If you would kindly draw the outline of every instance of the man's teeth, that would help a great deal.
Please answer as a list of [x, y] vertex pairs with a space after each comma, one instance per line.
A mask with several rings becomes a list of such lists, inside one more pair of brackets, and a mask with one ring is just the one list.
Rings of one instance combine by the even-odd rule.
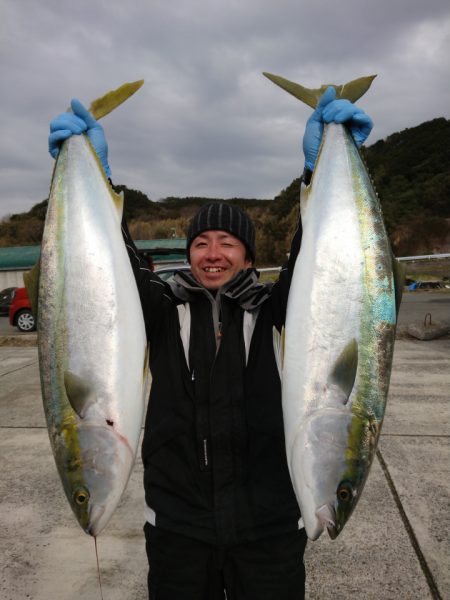
[[204, 269], [206, 272], [215, 273], [224, 271], [224, 269], [220, 267], [207, 267]]

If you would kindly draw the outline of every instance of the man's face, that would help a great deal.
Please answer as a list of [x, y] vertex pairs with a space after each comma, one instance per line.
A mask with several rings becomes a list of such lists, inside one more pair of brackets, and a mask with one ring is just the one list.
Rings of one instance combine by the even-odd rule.
[[246, 249], [244, 244], [236, 237], [231, 234], [224, 231], [213, 230], [204, 232], [195, 237], [190, 247], [190, 261], [192, 274], [196, 280], [206, 288], [210, 290], [214, 290], [218, 289], [231, 279], [240, 271], [248, 268], [252, 265], [251, 261], [246, 260]]

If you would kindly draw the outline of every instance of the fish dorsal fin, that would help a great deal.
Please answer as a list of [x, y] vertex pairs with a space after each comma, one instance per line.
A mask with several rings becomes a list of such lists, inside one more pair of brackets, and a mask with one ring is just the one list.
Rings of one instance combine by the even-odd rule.
[[310, 185], [306, 186], [301, 184], [300, 195], [300, 212], [303, 225], [304, 227], [307, 217], [307, 212], [309, 204], [309, 199], [311, 187]]
[[38, 303], [39, 281], [40, 275], [40, 258], [31, 270], [23, 275], [23, 278], [29, 299], [32, 312], [37, 317]]
[[402, 298], [405, 279], [405, 266], [401, 263], [392, 255], [392, 263], [394, 284], [395, 290], [396, 312], [397, 318], [398, 315]]
[[73, 409], [80, 418], [84, 418], [87, 410], [93, 401], [92, 388], [86, 380], [69, 371], [64, 371], [64, 383], [68, 399]]
[[336, 98], [345, 99], [354, 102], [360, 98], [369, 88], [376, 75], [373, 75], [359, 78], [342, 85], [331, 84], [323, 85], [318, 88], [308, 88], [279, 76], [264, 72], [263, 74], [274, 83], [295, 97], [315, 109], [321, 96], [330, 85], [336, 89]]
[[276, 327], [273, 327], [273, 340], [274, 352], [276, 363], [280, 377], [281, 379], [284, 361], [285, 339], [285, 328], [283, 324], [280, 334]]
[[124, 207], [124, 192], [122, 191], [119, 193], [114, 192], [114, 190], [111, 190], [112, 195], [112, 199], [114, 203], [120, 221], [122, 220]]
[[105, 116], [114, 110], [118, 106], [127, 100], [133, 94], [140, 89], [144, 82], [144, 80], [140, 80], [130, 83], [126, 83], [114, 90], [108, 92], [101, 97], [93, 101], [89, 107], [89, 111], [93, 116], [97, 120]]
[[145, 403], [149, 397], [151, 388], [152, 380], [149, 361], [149, 355], [150, 353], [149, 344], [146, 345], [145, 353], [143, 369], [143, 402]]
[[118, 193], [113, 189], [111, 181], [107, 177], [100, 159], [91, 142], [87, 135], [84, 134], [87, 142], [91, 150], [92, 155], [97, 164], [105, 182], [109, 189], [111, 196], [112, 201], [116, 209], [120, 223], [122, 221], [124, 206], [124, 192], [123, 190]]
[[144, 382], [146, 380], [149, 373], [149, 346], [150, 345], [146, 344], [144, 356], [143, 373], [143, 378]]
[[329, 378], [330, 383], [336, 385], [342, 392], [346, 404], [354, 386], [358, 363], [358, 345], [356, 339], [352, 338], [347, 344], [337, 359]]
[[283, 325], [281, 330], [280, 349], [281, 369], [282, 370], [284, 366], [285, 348], [285, 326]]

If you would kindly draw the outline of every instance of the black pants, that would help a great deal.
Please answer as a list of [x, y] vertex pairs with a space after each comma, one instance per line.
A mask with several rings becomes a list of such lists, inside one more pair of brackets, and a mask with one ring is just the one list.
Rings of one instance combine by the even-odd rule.
[[305, 576], [303, 557], [306, 544], [306, 534], [304, 529], [288, 534], [273, 536], [253, 542], [248, 542], [228, 547], [216, 546], [156, 528], [147, 523], [144, 527], [149, 568], [148, 584], [150, 600], [235, 600], [304, 600]]

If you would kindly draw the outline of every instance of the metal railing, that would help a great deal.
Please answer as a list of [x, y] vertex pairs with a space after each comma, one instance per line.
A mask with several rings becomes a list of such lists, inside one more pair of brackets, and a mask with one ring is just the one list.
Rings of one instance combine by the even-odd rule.
[[448, 259], [450, 258], [450, 254], [431, 254], [429, 255], [412, 256], [402, 257], [398, 257], [397, 260], [402, 261], [411, 261], [409, 262], [424, 260], [437, 260]]

